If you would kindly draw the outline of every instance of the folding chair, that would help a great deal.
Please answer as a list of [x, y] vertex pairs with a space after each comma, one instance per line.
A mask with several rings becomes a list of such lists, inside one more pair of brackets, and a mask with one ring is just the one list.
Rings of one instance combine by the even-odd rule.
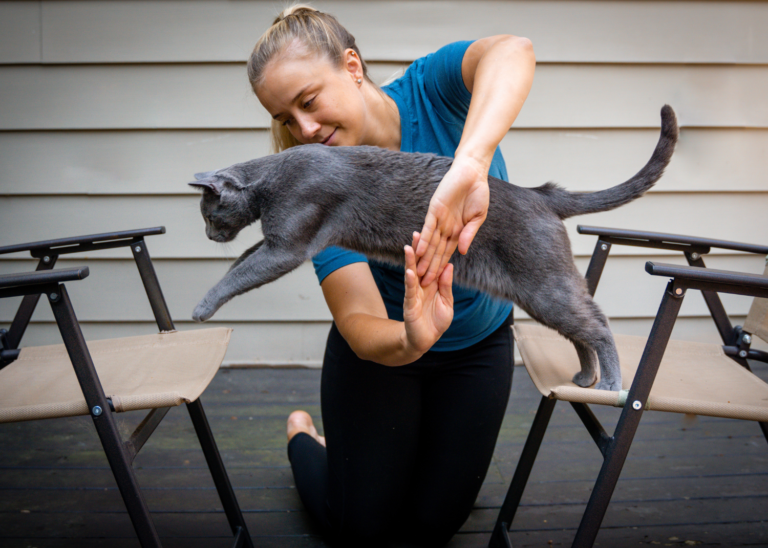
[[[622, 370], [623, 390], [614, 392], [579, 387], [570, 380], [581, 367], [572, 344], [555, 332], [538, 325], [514, 326], [515, 338], [527, 369], [542, 398], [489, 543], [490, 548], [512, 547], [508, 534], [556, 402], [561, 399], [571, 404], [601, 452], [604, 460], [575, 537], [572, 547], [589, 547], [593, 545], [644, 411], [653, 410], [757, 421], [768, 440], [768, 385], [750, 371], [747, 359], [768, 362], [768, 353], [750, 348], [754, 334], [768, 341], [768, 265], [764, 275], [747, 274], [707, 269], [701, 257], [713, 247], [767, 255], [768, 246], [763, 246], [658, 233], [578, 226], [579, 233], [597, 235], [598, 239], [586, 276], [589, 291], [594, 295], [612, 244], [682, 251], [690, 266], [646, 263], [646, 271], [652, 275], [670, 277], [649, 338], [615, 335]], [[701, 290], [723, 341], [723, 345], [668, 340], [687, 289]], [[733, 327], [718, 296], [718, 292], [756, 296], [744, 327]], [[608, 435], [587, 404], [607, 405], [623, 408], [613, 435]]]
[[[101, 234], [0, 247], [0, 254], [28, 251], [39, 260], [36, 272], [0, 275], [0, 298], [24, 296], [9, 330], [0, 330], [0, 422], [12, 422], [90, 414], [142, 547], [160, 547], [161, 543], [133, 470], [132, 461], [171, 407], [185, 402], [233, 534], [235, 547], [253, 545], [199, 398], [216, 373], [224, 357], [232, 330], [223, 328], [177, 332], [164, 299], [144, 240], [146, 236], [166, 233], [164, 227]], [[88, 267], [53, 270], [58, 257], [64, 254], [113, 248], [130, 246], [160, 332], [153, 335], [96, 341], [86, 344], [64, 283], [86, 278], [90, 273]], [[65, 344], [19, 349], [19, 344], [41, 295], [46, 295]], [[113, 413], [140, 409], [151, 409], [127, 441], [122, 440]]]

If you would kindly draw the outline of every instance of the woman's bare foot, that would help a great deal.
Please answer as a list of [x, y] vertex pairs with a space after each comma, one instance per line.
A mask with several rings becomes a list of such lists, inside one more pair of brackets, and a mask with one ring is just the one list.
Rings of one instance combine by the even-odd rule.
[[301, 410], [297, 410], [292, 412], [287, 421], [287, 436], [289, 441], [298, 433], [303, 432], [308, 434], [318, 441], [324, 448], [326, 444], [324, 436], [320, 436], [317, 431], [309, 414]]

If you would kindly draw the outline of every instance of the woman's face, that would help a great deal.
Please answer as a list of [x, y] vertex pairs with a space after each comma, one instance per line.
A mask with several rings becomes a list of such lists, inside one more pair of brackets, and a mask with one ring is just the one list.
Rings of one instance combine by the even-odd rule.
[[356, 80], [363, 77], [358, 58], [347, 50], [347, 58], [343, 67], [334, 66], [325, 56], [284, 54], [265, 67], [263, 80], [255, 90], [259, 100], [273, 118], [287, 127], [292, 135], [302, 144], [317, 143], [332, 146], [352, 146], [365, 144], [366, 107], [361, 88]]

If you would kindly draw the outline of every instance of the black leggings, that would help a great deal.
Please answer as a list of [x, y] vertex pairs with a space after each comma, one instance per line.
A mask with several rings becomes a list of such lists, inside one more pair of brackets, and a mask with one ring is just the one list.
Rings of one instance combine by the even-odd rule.
[[507, 322], [481, 342], [460, 351], [430, 352], [408, 366], [390, 367], [359, 359], [333, 324], [328, 338], [321, 380], [322, 416], [328, 451], [307, 434], [296, 434], [287, 448], [296, 486], [304, 506], [334, 541], [355, 546], [375, 546], [393, 538], [426, 546], [442, 546], [455, 534], [469, 515], [489, 466], [511, 389], [513, 365], [513, 346], [511, 330]]

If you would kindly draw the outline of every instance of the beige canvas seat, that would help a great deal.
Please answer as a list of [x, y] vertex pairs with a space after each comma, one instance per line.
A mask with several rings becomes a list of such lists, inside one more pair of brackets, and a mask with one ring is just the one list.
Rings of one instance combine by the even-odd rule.
[[[171, 407], [196, 401], [211, 381], [222, 363], [230, 337], [231, 328], [214, 328], [94, 341], [88, 342], [88, 349], [105, 394], [116, 412]], [[90, 412], [65, 346], [61, 345], [22, 348], [17, 359], [0, 371], [0, 423], [84, 415]]]
[[[724, 353], [722, 345], [672, 340], [668, 344], [644, 409], [756, 421], [768, 421], [768, 384], [732, 360]], [[540, 325], [516, 325], [514, 329], [515, 339], [529, 374], [543, 396], [563, 401], [623, 407], [648, 339], [642, 337], [623, 335], [614, 335], [620, 359], [624, 391], [614, 392], [579, 387], [570, 380], [580, 369], [578, 358], [572, 344], [556, 332]]]
[[[713, 247], [768, 255], [768, 246], [763, 246], [656, 233], [579, 226], [579, 232], [599, 236], [587, 274], [587, 287], [594, 294], [612, 245], [617, 244], [683, 251], [690, 266], [646, 263], [646, 272], [670, 278], [649, 338], [614, 334], [622, 372], [622, 390], [611, 392], [576, 386], [571, 380], [581, 367], [573, 344], [557, 333], [541, 325], [514, 325], [515, 339], [526, 368], [542, 397], [539, 408], [496, 523], [490, 543], [491, 548], [511, 547], [508, 533], [556, 402], [560, 400], [571, 404], [603, 455], [604, 460], [572, 546], [585, 547], [593, 545], [644, 410], [650, 410], [757, 421], [768, 441], [768, 384], [751, 372], [748, 359], [768, 362], [768, 353], [750, 348], [755, 335], [768, 342], [768, 264], [763, 275], [707, 270], [701, 257]], [[670, 335], [686, 292], [691, 289], [701, 291], [722, 339], [722, 345], [670, 340]], [[744, 326], [732, 326], [719, 298], [719, 292], [756, 296]], [[589, 407], [594, 404], [619, 407], [623, 409], [613, 435], [607, 434]]]
[[[28, 251], [40, 261], [35, 272], [0, 276], [0, 298], [24, 296], [10, 328], [0, 330], [0, 422], [15, 422], [83, 415], [91, 416], [140, 543], [144, 547], [160, 547], [161, 543], [133, 470], [131, 463], [171, 407], [185, 404], [198, 437], [234, 537], [234, 546], [254, 547], [199, 398], [220, 367], [229, 342], [231, 330], [226, 328], [205, 329], [177, 332], [166, 304], [144, 240], [145, 236], [165, 233], [165, 228], [158, 228], [109, 233], [0, 247], [0, 254]], [[85, 342], [64, 284], [85, 279], [90, 273], [88, 267], [53, 269], [60, 254], [130, 246], [160, 332], [141, 336]], [[38, 347], [19, 347], [40, 296], [49, 301], [64, 344]], [[127, 440], [119, 433], [114, 413], [135, 410], [150, 410]]]

